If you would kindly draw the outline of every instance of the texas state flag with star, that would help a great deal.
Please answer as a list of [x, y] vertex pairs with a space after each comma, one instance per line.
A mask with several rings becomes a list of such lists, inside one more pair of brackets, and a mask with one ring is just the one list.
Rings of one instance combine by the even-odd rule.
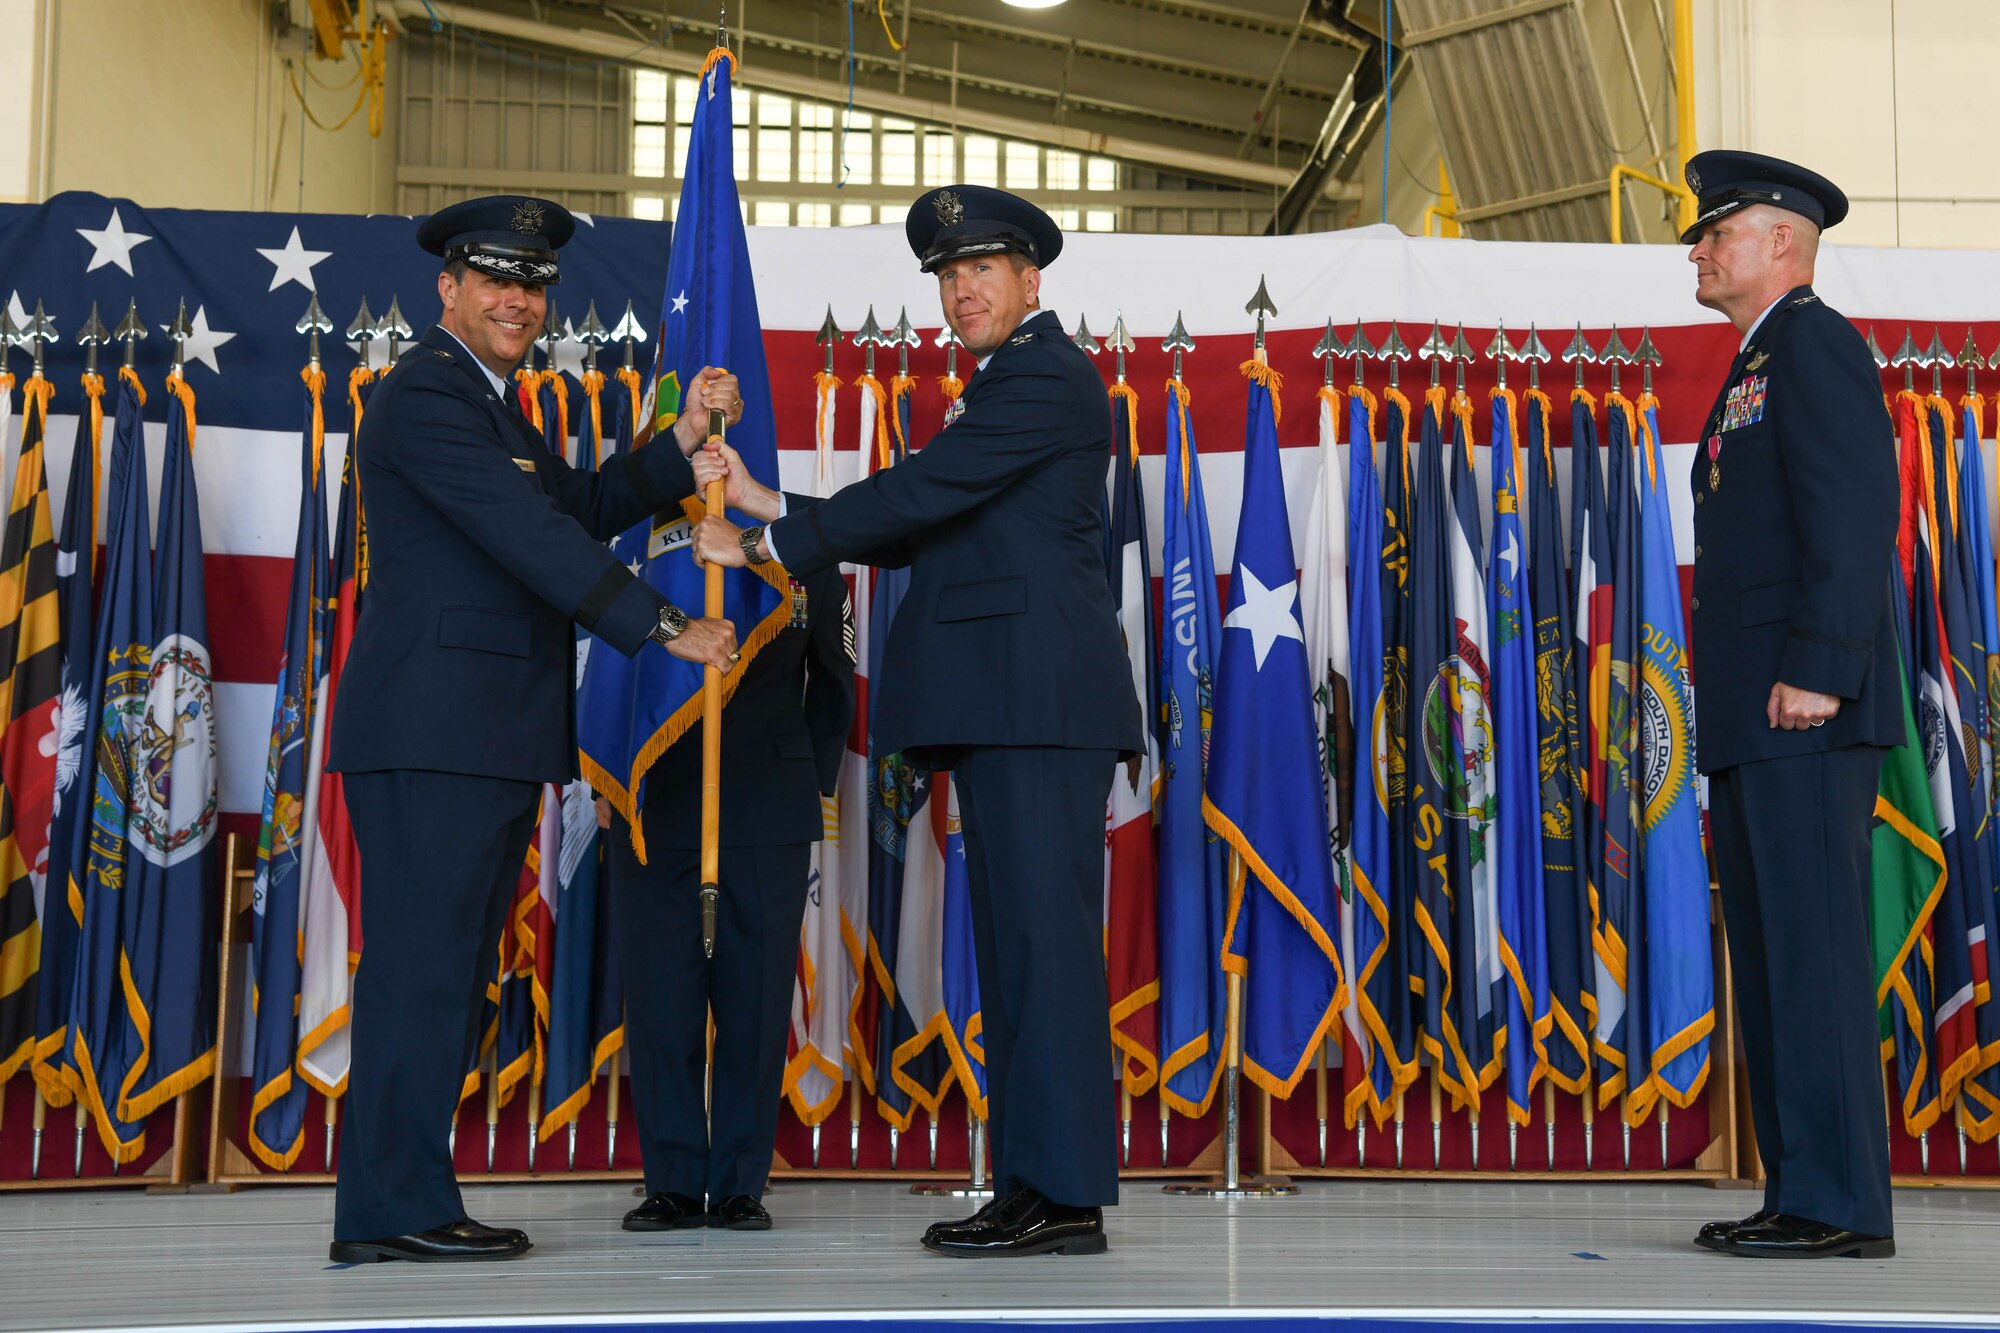
[[1319, 772], [1318, 738], [1300, 613], [1299, 580], [1288, 520], [1276, 430], [1275, 373], [1251, 361], [1241, 514], [1218, 665], [1205, 818], [1236, 852], [1223, 952], [1223, 966], [1245, 978], [1242, 1038], [1245, 1075], [1275, 1096], [1288, 1096], [1300, 1080], [1345, 1000], [1336, 947], [1339, 902]]

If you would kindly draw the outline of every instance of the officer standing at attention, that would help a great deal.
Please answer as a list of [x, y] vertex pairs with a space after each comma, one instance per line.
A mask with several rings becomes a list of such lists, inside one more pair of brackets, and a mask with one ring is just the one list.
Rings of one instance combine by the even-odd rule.
[[481, 996], [497, 971], [498, 941], [535, 823], [542, 786], [574, 775], [574, 623], [630, 655], [652, 639], [680, 658], [730, 669], [736, 633], [726, 620], [691, 620], [619, 564], [606, 540], [694, 491], [690, 452], [710, 406], [741, 415], [735, 379], [712, 369], [696, 377], [674, 446], [664, 439], [594, 473], [571, 470], [509, 402], [509, 376], [543, 327], [548, 286], [576, 222], [560, 204], [502, 195], [448, 206], [418, 226], [418, 244], [442, 259], [440, 320], [376, 390], [356, 441], [359, 486], [367, 504], [370, 575], [332, 724], [331, 767], [341, 774], [361, 856], [364, 953], [353, 987], [353, 1050], [330, 1257], [340, 1262], [477, 1260], [512, 1257], [530, 1248], [521, 1230], [488, 1228], [466, 1218], [447, 1142], [477, 1038]]
[[[653, 1231], [710, 1226], [733, 1230], [769, 1230], [772, 1220], [760, 1201], [768, 1179], [782, 1094], [800, 937], [809, 886], [810, 848], [824, 833], [821, 793], [833, 794], [855, 705], [853, 621], [846, 588], [837, 564], [791, 584], [791, 621], [745, 668], [726, 709], [721, 735], [720, 892], [714, 957], [703, 955], [700, 904], [702, 724], [689, 729], [650, 769], [644, 783], [642, 819], [649, 862], [639, 863], [624, 819], [612, 814], [607, 839], [611, 889], [622, 957], [632, 1083], [648, 1197], [624, 1217], [624, 1230]], [[721, 470], [719, 455], [699, 452], [694, 459], [698, 487]], [[711, 1013], [715, 1026], [710, 1084], [707, 1030]]]
[[1699, 216], [1681, 237], [1697, 270], [1697, 301], [1726, 315], [1743, 335], [1694, 457], [1693, 675], [1698, 691], [1698, 767], [1710, 776], [1712, 832], [1758, 1141], [1768, 1178], [1763, 1208], [1746, 1220], [1705, 1225], [1696, 1243], [1739, 1256], [1894, 1255], [1886, 1126], [1866, 907], [1872, 813], [1884, 751], [1906, 741], [1891, 584], [1899, 504], [1894, 442], [1876, 367], [1859, 333], [1810, 287], [1821, 231], [1845, 217], [1848, 200], [1829, 180], [1791, 163], [1746, 152], [1704, 152], [1689, 161], [1685, 179], [1699, 197]]
[[874, 748], [953, 775], [963, 818], [990, 1100], [996, 1199], [970, 1220], [931, 1227], [922, 1243], [942, 1254], [1099, 1253], [1106, 1248], [1100, 1207], [1116, 1202], [1115, 1118], [1102, 935], [1105, 802], [1116, 763], [1142, 747], [1141, 721], [1105, 575], [1102, 506], [1112, 435], [1102, 379], [1051, 313], [1038, 308], [1041, 271], [1059, 255], [1064, 237], [1047, 214], [1022, 198], [994, 189], [959, 184], [922, 195], [910, 209], [905, 231], [924, 272], [936, 274], [945, 317], [980, 365], [936, 438], [908, 459], [815, 503], [766, 491], [729, 458], [732, 506], [769, 524], [740, 531], [718, 515], [697, 527], [697, 557], [735, 566], [777, 559], [801, 577], [850, 561], [910, 569], [910, 586], [887, 640], [873, 720]]

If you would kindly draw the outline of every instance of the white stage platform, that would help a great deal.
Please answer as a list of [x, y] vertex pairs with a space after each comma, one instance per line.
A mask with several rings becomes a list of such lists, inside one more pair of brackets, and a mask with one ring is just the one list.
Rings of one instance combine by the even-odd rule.
[[468, 1208], [483, 1221], [527, 1226], [538, 1248], [519, 1262], [470, 1266], [328, 1265], [331, 1190], [289, 1188], [170, 1198], [107, 1192], [0, 1196], [0, 1330], [261, 1328], [586, 1327], [765, 1323], [830, 1329], [852, 1321], [1173, 1321], [1298, 1324], [1340, 1321], [1569, 1323], [1599, 1327], [1635, 1322], [2000, 1327], [2000, 1194], [1907, 1189], [1897, 1195], [1899, 1257], [1891, 1261], [1756, 1262], [1709, 1254], [1689, 1244], [1700, 1222], [1754, 1209], [1757, 1195], [1685, 1185], [1310, 1183], [1297, 1198], [1231, 1202], [1164, 1197], [1155, 1186], [1132, 1182], [1110, 1221], [1112, 1252], [1102, 1257], [969, 1261], [928, 1256], [916, 1243], [927, 1222], [971, 1210], [962, 1201], [914, 1198], [901, 1185], [841, 1182], [779, 1185], [766, 1200], [778, 1223], [771, 1233], [623, 1234], [616, 1221], [633, 1200], [625, 1186], [564, 1184], [468, 1188]]

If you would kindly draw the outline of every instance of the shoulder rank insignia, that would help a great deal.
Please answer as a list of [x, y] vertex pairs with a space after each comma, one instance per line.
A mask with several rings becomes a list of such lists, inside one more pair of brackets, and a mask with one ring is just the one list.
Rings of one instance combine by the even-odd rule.
[[449, 361], [454, 359], [449, 351], [441, 349], [432, 349], [435, 356]]
[[1026, 344], [1034, 340], [1035, 334], [1030, 332], [1015, 336], [1009, 340], [1009, 345], [1017, 346]]
[[1746, 372], [1756, 372], [1769, 358], [1769, 351], [1757, 351], [1745, 366]]
[[534, 459], [515, 457], [511, 459], [522, 472], [532, 474], [537, 471], [537, 465]]

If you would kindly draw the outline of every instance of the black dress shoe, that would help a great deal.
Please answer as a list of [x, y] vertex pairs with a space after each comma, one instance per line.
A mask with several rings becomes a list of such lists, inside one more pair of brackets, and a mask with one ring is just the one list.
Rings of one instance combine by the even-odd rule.
[[329, 1247], [329, 1259], [341, 1263], [369, 1263], [399, 1260], [413, 1262], [469, 1262], [507, 1259], [519, 1256], [533, 1247], [524, 1232], [510, 1228], [490, 1228], [466, 1218], [451, 1224], [401, 1236], [369, 1241], [334, 1241]]
[[699, 1199], [672, 1192], [660, 1192], [649, 1195], [642, 1204], [627, 1213], [622, 1221], [622, 1229], [629, 1231], [656, 1231], [704, 1228], [710, 1225], [709, 1217]]
[[1770, 1210], [1761, 1209], [1748, 1217], [1733, 1221], [1715, 1221], [1702, 1225], [1695, 1242], [1704, 1248], [1719, 1249], [1732, 1233], [1742, 1228], [1760, 1225], [1777, 1215]]
[[981, 1208], [968, 1218], [953, 1222], [940, 1222], [931, 1224], [924, 1234], [923, 1240], [927, 1245], [940, 1231], [957, 1230], [980, 1226], [986, 1223], [994, 1212], [1009, 1200], [1011, 1195], [996, 1192]]
[[1041, 1254], [1099, 1254], [1108, 1250], [1100, 1208], [1067, 1206], [1053, 1202], [1033, 1189], [1019, 1189], [965, 1224], [938, 1227], [926, 1233], [923, 1245], [932, 1252], [958, 1257], [1008, 1257]]
[[738, 1231], [769, 1231], [773, 1225], [771, 1216], [758, 1199], [748, 1194], [726, 1196], [710, 1213], [711, 1224], [717, 1228]]
[[1775, 1214], [1756, 1224], [1739, 1226], [1713, 1248], [1725, 1253], [1747, 1257], [1786, 1258], [1851, 1257], [1882, 1260], [1895, 1255], [1893, 1237], [1868, 1235], [1793, 1215]]

